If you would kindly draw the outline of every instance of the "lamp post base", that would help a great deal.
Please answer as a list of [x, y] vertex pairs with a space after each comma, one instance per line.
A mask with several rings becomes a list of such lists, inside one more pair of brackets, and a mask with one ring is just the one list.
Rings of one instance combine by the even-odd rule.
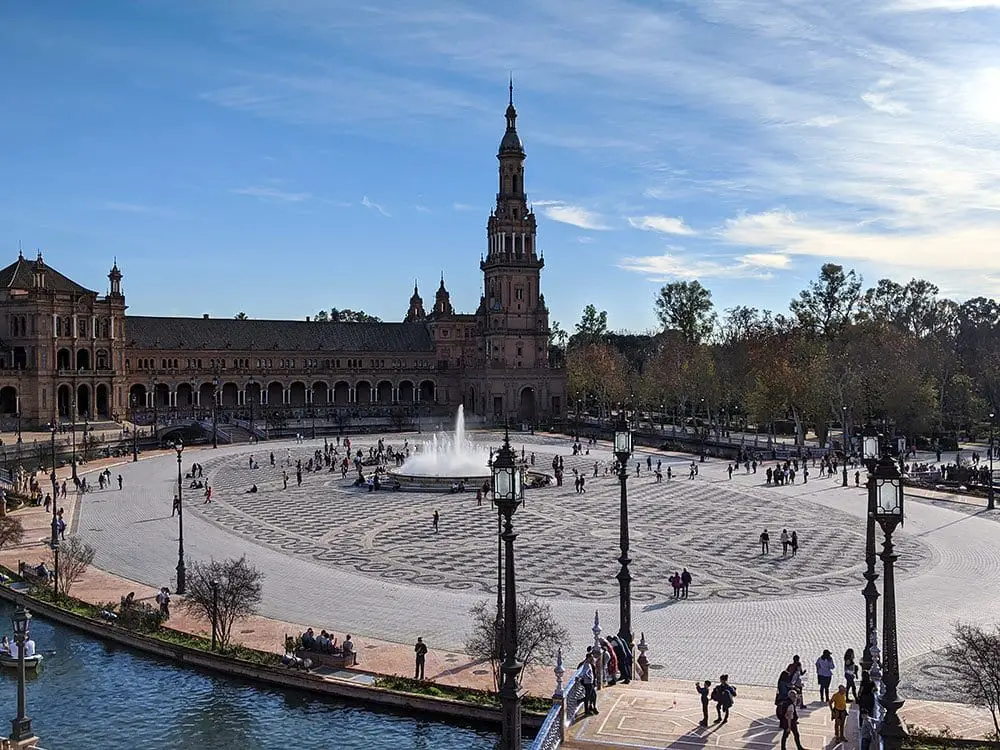
[[16, 747], [29, 747], [37, 744], [38, 738], [33, 734], [31, 726], [31, 719], [26, 716], [21, 718], [15, 718], [11, 720], [11, 733], [9, 738], [11, 743]]

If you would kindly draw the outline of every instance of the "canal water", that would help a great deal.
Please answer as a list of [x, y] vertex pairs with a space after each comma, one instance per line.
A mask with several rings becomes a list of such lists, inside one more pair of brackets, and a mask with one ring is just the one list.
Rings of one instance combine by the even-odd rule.
[[[496, 747], [497, 733], [488, 728], [443, 722], [366, 708], [301, 692], [259, 687], [245, 681], [185, 668], [109, 644], [35, 617], [30, 628], [39, 650], [45, 653], [44, 665], [36, 677], [29, 674], [27, 686], [27, 712], [45, 750], [161, 750], [199, 748], [211, 750], [491, 750]], [[16, 716], [17, 682], [15, 670], [0, 670], [0, 722]], [[0, 633], [12, 634], [13, 606], [0, 602]]]

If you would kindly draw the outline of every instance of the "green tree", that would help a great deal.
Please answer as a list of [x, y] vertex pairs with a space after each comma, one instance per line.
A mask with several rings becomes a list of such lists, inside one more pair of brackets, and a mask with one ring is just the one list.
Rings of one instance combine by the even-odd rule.
[[575, 332], [569, 342], [571, 346], [596, 343], [602, 340], [607, 332], [607, 311], [598, 312], [594, 304], [588, 304], [583, 311], [581, 319], [575, 326]]
[[710, 291], [695, 280], [693, 281], [675, 281], [663, 286], [655, 300], [655, 308], [657, 316], [664, 329], [679, 331], [687, 342], [697, 344], [710, 336], [716, 320]]
[[853, 322], [861, 301], [862, 280], [853, 269], [845, 273], [843, 266], [831, 263], [822, 266], [817, 280], [812, 281], [807, 289], [800, 292], [798, 298], [790, 302], [790, 310], [801, 327], [831, 340]]

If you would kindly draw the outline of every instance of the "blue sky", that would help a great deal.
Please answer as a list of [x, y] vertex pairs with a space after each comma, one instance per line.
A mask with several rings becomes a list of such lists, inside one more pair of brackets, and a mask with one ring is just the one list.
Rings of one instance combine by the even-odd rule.
[[441, 0], [350, 3], [337, 0], [109, 0], [83, 2], [0, 4], [0, 40], [7, 61], [1, 73], [0, 239], [9, 258], [41, 248], [48, 262], [83, 284], [104, 291], [107, 270], [117, 255], [132, 313], [299, 318], [329, 306], [361, 308], [392, 321], [404, 316], [414, 277], [428, 301], [443, 270], [457, 310], [473, 311], [482, 291], [478, 263], [496, 187], [496, 148], [502, 134], [508, 72], [514, 74], [520, 133], [528, 153], [526, 185], [539, 217], [539, 244], [546, 256], [543, 287], [553, 318], [570, 328], [587, 302], [607, 310], [612, 328], [653, 328], [653, 295], [664, 280], [697, 278], [712, 290], [719, 310], [740, 303], [781, 310], [827, 260], [853, 266], [869, 281], [927, 277], [956, 299], [1000, 293], [1000, 0], [747, 0], [460, 2]]

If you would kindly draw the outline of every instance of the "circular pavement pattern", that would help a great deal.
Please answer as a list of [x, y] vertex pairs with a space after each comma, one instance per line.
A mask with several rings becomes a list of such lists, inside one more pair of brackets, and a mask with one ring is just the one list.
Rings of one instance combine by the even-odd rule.
[[[271, 466], [267, 444], [204, 460], [205, 474], [214, 488], [212, 505], [189, 501], [187, 508], [220, 527], [277, 550], [332, 566], [347, 566], [367, 576], [421, 586], [496, 593], [497, 515], [486, 500], [478, 507], [473, 492], [455, 495], [380, 491], [373, 494], [326, 470], [304, 473], [302, 486], [296, 486], [294, 461], [307, 462], [321, 442], [309, 441], [274, 450], [276, 466]], [[634, 467], [628, 482], [633, 568], [633, 600], [651, 608], [670, 603], [669, 575], [687, 566], [694, 576], [690, 599], [740, 600], [808, 596], [859, 586], [865, 527], [860, 519], [806, 500], [740, 483], [687, 481], [688, 459], [662, 459], [673, 467], [674, 479], [656, 484], [641, 453], [642, 473], [636, 478]], [[563, 456], [567, 475], [566, 486], [529, 490], [515, 521], [519, 589], [532, 596], [599, 600], [617, 596], [619, 483], [603, 471], [611, 456], [606, 450], [575, 458], [566, 454], [566, 442], [524, 436], [526, 456], [534, 450], [537, 466], [548, 467], [556, 450]], [[932, 555], [925, 543], [903, 532], [908, 553], [897, 562], [897, 575], [903, 578], [930, 564]], [[782, 555], [779, 537], [782, 528], [797, 530], [801, 546], [796, 557]], [[573, 489], [573, 468], [587, 474], [586, 492], [578, 495]], [[771, 536], [770, 554], [761, 555], [758, 536], [766, 526]], [[435, 534], [431, 521], [435, 509], [440, 513], [440, 530]], [[373, 440], [359, 438], [354, 444], [366, 451]], [[283, 490], [282, 471], [288, 471], [289, 487]], [[260, 468], [248, 468], [251, 454]], [[246, 493], [251, 484], [258, 485], [258, 493]], [[293, 466], [283, 466], [289, 450]], [[599, 476], [593, 477], [595, 460]]]

